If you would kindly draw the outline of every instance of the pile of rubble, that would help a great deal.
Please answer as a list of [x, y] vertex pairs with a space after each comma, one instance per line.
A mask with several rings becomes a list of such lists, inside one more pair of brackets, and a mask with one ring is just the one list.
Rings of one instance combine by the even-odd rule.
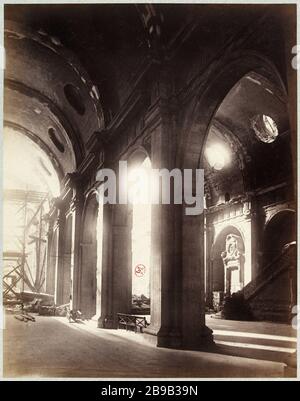
[[30, 321], [35, 323], [35, 317], [29, 313], [35, 313], [42, 316], [57, 316], [66, 317], [71, 322], [76, 322], [83, 319], [82, 313], [78, 310], [71, 310], [69, 303], [61, 305], [55, 305], [54, 299], [54, 295], [36, 293], [30, 292], [20, 292], [13, 297], [5, 298], [4, 303], [6, 313], [13, 314], [16, 319], [20, 321], [26, 322]]
[[28, 321], [35, 322], [35, 317], [31, 315], [30, 315], [27, 313], [19, 313], [21, 314], [16, 314], [14, 315], [15, 319], [22, 321], [24, 321], [26, 324]]
[[15, 294], [15, 296], [4, 299], [4, 304], [6, 313], [14, 314], [16, 319], [26, 322], [29, 321], [35, 321], [35, 317], [29, 314], [31, 313], [36, 313], [43, 316], [67, 316], [68, 312], [70, 308], [68, 304], [56, 306], [54, 302], [54, 296], [49, 294], [44, 294], [29, 292], [22, 292]]

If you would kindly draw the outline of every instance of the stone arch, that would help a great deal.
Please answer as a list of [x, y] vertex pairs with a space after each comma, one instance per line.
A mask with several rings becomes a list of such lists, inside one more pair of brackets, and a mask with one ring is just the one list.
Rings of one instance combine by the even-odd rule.
[[[212, 271], [210, 276], [211, 280], [211, 291], [224, 291], [225, 279], [224, 263], [221, 255], [225, 250], [226, 243], [226, 239], [228, 235], [232, 234], [240, 238], [238, 242], [239, 247], [242, 254], [243, 255], [245, 251], [245, 246], [243, 232], [234, 225], [230, 224], [222, 229], [217, 235], [212, 246], [211, 251], [211, 269]], [[242, 260], [240, 271], [241, 271], [241, 282], [245, 281], [244, 280], [244, 260]]]
[[56, 156], [51, 150], [49, 146], [41, 139], [35, 134], [27, 129], [26, 129], [19, 125], [6, 121], [4, 121], [4, 127], [10, 128], [15, 131], [20, 133], [26, 136], [39, 146], [43, 152], [47, 154], [58, 176], [60, 182], [61, 182], [64, 176], [64, 170], [61, 164]]
[[[182, 136], [179, 142], [176, 155], [177, 165], [184, 169], [192, 169], [203, 168], [204, 152], [205, 143], [214, 117], [222, 102], [237, 82], [249, 72], [256, 72], [276, 82], [286, 95], [286, 90], [279, 74], [273, 63], [258, 53], [252, 52], [238, 52], [227, 54], [223, 60], [212, 65], [209, 73], [202, 79], [201, 88], [191, 102], [184, 119], [182, 130]], [[181, 225], [181, 269], [182, 273], [183, 301], [182, 315], [188, 315], [192, 313], [198, 315], [205, 334], [205, 312], [204, 307], [205, 303], [204, 234], [204, 218], [203, 214], [196, 216], [186, 216], [183, 209], [178, 219]], [[200, 283], [192, 293], [190, 284], [196, 281]], [[194, 256], [193, 260], [189, 257], [192, 252]]]
[[296, 241], [296, 214], [294, 210], [290, 209], [283, 209], [274, 214], [270, 220], [266, 224], [263, 235], [263, 266], [267, 265], [273, 260], [280, 255], [283, 250], [284, 246], [292, 242]]
[[[216, 230], [214, 239], [213, 244], [217, 243], [216, 242], [222, 234], [222, 233], [226, 231], [227, 227], [230, 231], [231, 227], [233, 231], [237, 233], [242, 239], [245, 244], [245, 235], [243, 230], [239, 223], [232, 221], [231, 220], [230, 224], [222, 226], [220, 230]], [[212, 244], [211, 252], [213, 252], [213, 246]]]
[[131, 165], [135, 163], [141, 163], [148, 157], [151, 161], [151, 157], [149, 153], [145, 147], [141, 145], [133, 147], [129, 150], [125, 157], [129, 165]]
[[197, 95], [195, 98], [189, 114], [185, 119], [186, 123], [182, 130], [185, 134], [181, 142], [177, 156], [183, 168], [197, 168], [203, 164], [203, 151], [206, 138], [213, 118], [220, 105], [230, 91], [239, 80], [249, 72], [256, 72], [264, 77], [276, 82], [286, 97], [286, 90], [281, 77], [276, 67], [270, 60], [255, 52], [246, 52], [244, 53], [232, 54], [229, 60], [225, 60], [223, 64], [218, 67], [217, 71], [213, 70], [210, 76], [206, 78], [206, 83], [201, 92], [201, 96]]
[[[66, 145], [72, 156], [74, 165], [72, 167], [74, 170], [80, 163], [84, 156], [84, 146], [78, 130], [63, 111], [48, 97], [37, 90], [27, 86], [19, 81], [11, 79], [5, 79], [5, 87], [7, 92], [5, 96], [6, 98], [6, 102], [13, 104], [14, 99], [10, 100], [8, 89], [13, 93], [15, 92], [19, 97], [21, 96], [27, 99], [34, 99], [40, 107], [45, 113], [49, 113], [49, 115], [52, 120], [58, 122], [54, 125], [60, 126]], [[40, 132], [34, 135], [39, 140], [43, 140], [43, 136]], [[45, 119], [42, 113], [40, 119]], [[15, 123], [7, 121], [11, 125]], [[43, 108], [45, 104], [48, 108]], [[35, 113], [35, 118], [39, 117]], [[43, 120], [39, 120], [39, 124]], [[24, 132], [25, 128], [23, 128]]]

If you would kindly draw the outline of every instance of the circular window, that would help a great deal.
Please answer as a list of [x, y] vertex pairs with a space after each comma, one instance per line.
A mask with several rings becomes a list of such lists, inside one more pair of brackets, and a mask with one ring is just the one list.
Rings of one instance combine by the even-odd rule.
[[270, 143], [274, 142], [278, 135], [278, 130], [276, 122], [270, 117], [266, 115], [256, 115], [256, 116], [252, 118], [251, 123], [252, 128], [254, 131], [258, 139], [265, 143]]
[[82, 97], [78, 88], [71, 84], [68, 84], [64, 86], [64, 90], [65, 96], [71, 106], [75, 109], [78, 114], [83, 115], [85, 112], [85, 106]]
[[64, 153], [65, 149], [63, 144], [57, 136], [56, 132], [54, 128], [49, 128], [48, 131], [49, 136], [51, 140], [58, 150], [62, 153]]

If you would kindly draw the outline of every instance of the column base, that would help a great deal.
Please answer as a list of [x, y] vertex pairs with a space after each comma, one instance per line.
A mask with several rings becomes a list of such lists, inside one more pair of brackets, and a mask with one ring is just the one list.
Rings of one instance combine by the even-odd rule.
[[215, 350], [216, 348], [213, 337], [213, 331], [205, 325], [199, 327], [199, 329], [192, 332], [188, 332], [183, 334], [182, 348], [188, 350], [196, 350], [210, 352]]
[[151, 324], [150, 326], [145, 329], [144, 328], [143, 335], [146, 340], [150, 342], [158, 347], [171, 348], [181, 348], [181, 343], [182, 341], [180, 332], [174, 329], [163, 328], [151, 327]]
[[112, 329], [116, 329], [117, 327], [116, 323], [112, 316], [100, 316], [97, 321], [97, 327], [99, 328]]
[[98, 319], [96, 314], [95, 317], [94, 315], [91, 319], [87, 320], [87, 324], [91, 327], [96, 328], [98, 328]]
[[144, 330], [143, 335], [146, 340], [150, 342], [154, 345], [158, 347], [191, 350], [212, 351], [216, 348], [213, 338], [213, 331], [206, 326], [200, 327], [198, 332], [188, 333], [182, 333], [178, 330], [171, 330], [166, 328], [162, 328], [158, 329], [150, 326]]

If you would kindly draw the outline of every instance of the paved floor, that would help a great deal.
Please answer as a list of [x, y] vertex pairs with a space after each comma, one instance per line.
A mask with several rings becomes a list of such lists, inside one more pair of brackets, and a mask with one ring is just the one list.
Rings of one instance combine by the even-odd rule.
[[[211, 353], [165, 349], [157, 348], [147, 342], [141, 334], [129, 333], [122, 330], [104, 330], [93, 328], [89, 325], [69, 323], [64, 318], [36, 316], [36, 322], [20, 322], [10, 315], [6, 316], [6, 328], [4, 332], [4, 377], [81, 377], [102, 378], [151, 377], [155, 378], [174, 377], [178, 378], [235, 377], [245, 378], [256, 377], [283, 377], [285, 365], [280, 361], [257, 359], [228, 355], [222, 348], [224, 344], [219, 345], [221, 353]], [[220, 321], [208, 317], [208, 325], [216, 329], [219, 337], [218, 341], [233, 339], [232, 335], [224, 335], [223, 331], [231, 332], [238, 329], [238, 339], [247, 339], [248, 333], [253, 333], [253, 323]], [[295, 347], [295, 341], [291, 337], [294, 333], [289, 331], [289, 327], [281, 325], [271, 326], [267, 324], [262, 324], [260, 332], [268, 336], [276, 336], [267, 340], [272, 341], [274, 348], [283, 343], [291, 350]], [[251, 342], [261, 345], [260, 340], [253, 335]], [[289, 341], [285, 341], [285, 337], [289, 337]]]

